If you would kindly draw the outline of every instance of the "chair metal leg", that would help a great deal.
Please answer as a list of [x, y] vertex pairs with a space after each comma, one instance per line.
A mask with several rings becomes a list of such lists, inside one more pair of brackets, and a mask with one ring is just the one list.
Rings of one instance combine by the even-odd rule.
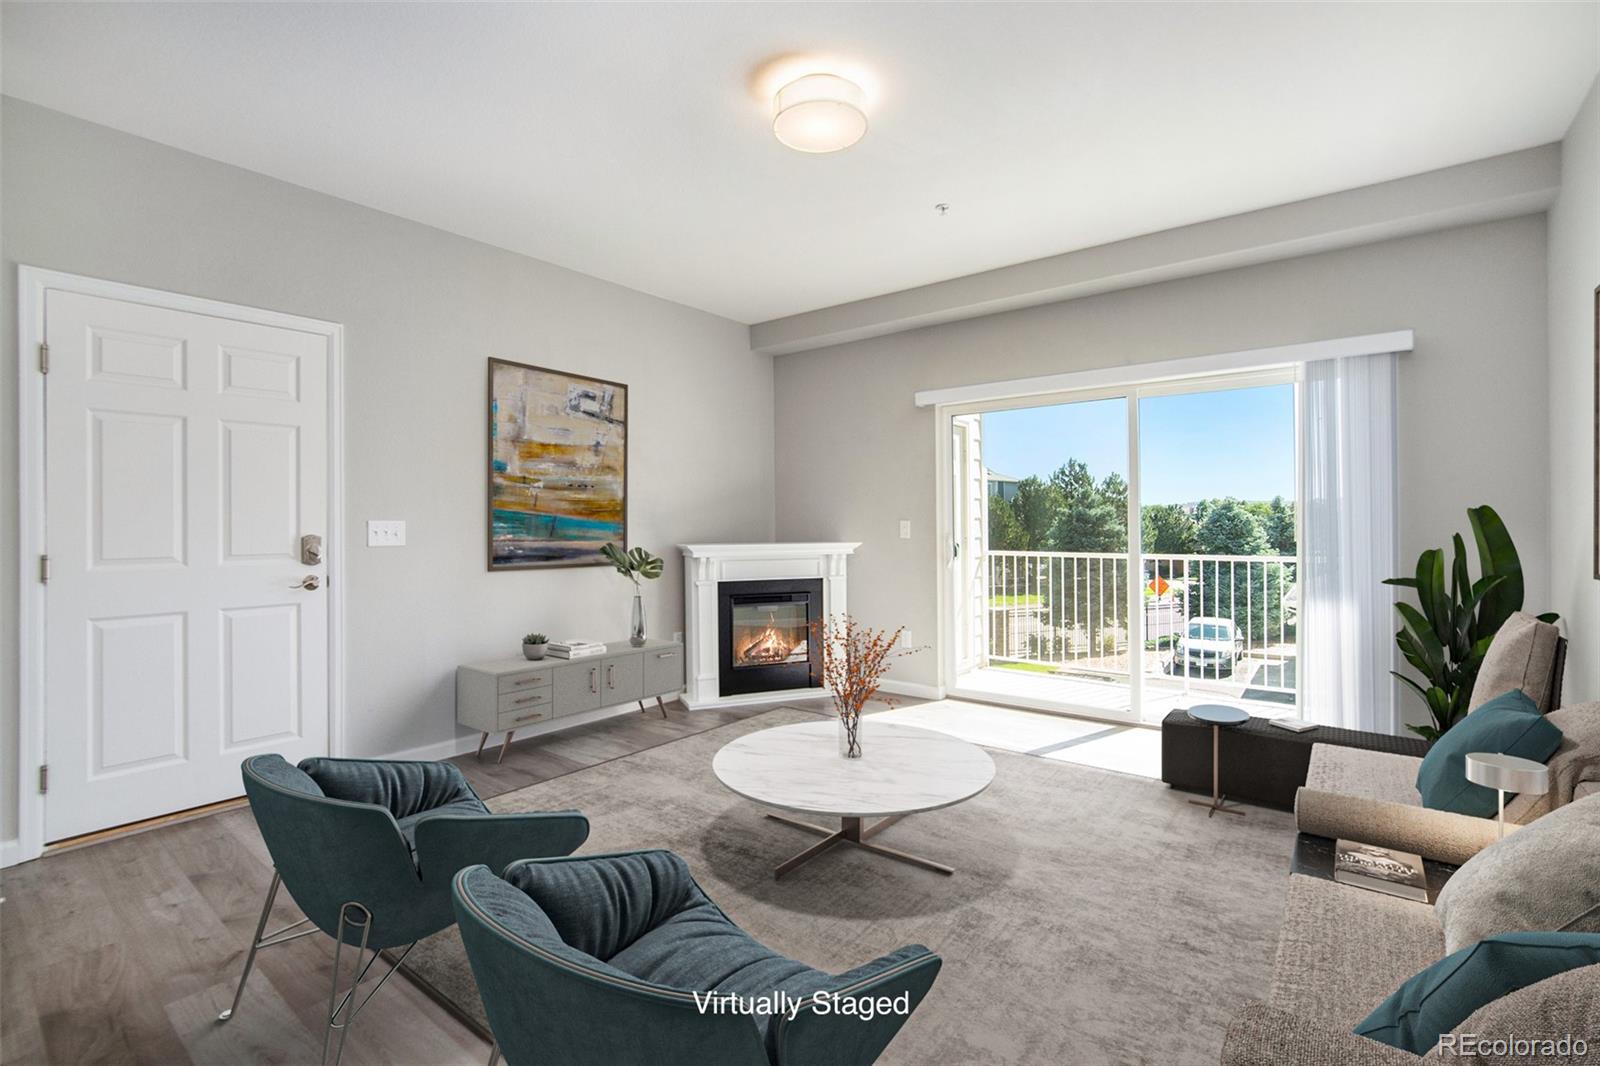
[[[337, 1029], [341, 1035], [334, 1060], [335, 1066], [340, 1062], [345, 1042], [355, 1011], [349, 1012], [341, 1023], [339, 1017], [351, 1000], [371, 961], [357, 972], [349, 990], [343, 998], [339, 998], [340, 965], [346, 925], [359, 925], [361, 933], [357, 959], [358, 967], [361, 956], [365, 954], [371, 928], [371, 913], [360, 903], [348, 902], [341, 907], [338, 921], [329, 1000], [328, 1019], [321, 1059], [322, 1066], [327, 1066], [329, 1048], [333, 1032]], [[360, 913], [352, 920], [352, 912]]]
[[218, 1022], [226, 1022], [234, 1015], [240, 1003], [247, 979], [252, 970], [256, 954], [263, 942], [263, 933], [275, 901], [276, 895], [281, 884], [281, 876], [275, 869], [244, 964], [243, 970], [231, 1006], [218, 1015]]
[[[375, 948], [363, 966], [359, 960], [367, 950], [372, 921], [371, 912], [360, 903], [350, 902], [341, 907], [337, 933], [329, 1005], [329, 1015], [322, 1056], [323, 1066], [327, 1066], [327, 1053], [333, 1032], [338, 1029], [340, 1036], [333, 1063], [337, 1066], [341, 1060], [346, 1039], [356, 1017], [401, 966], [417, 943], [412, 941], [366, 995], [357, 1000], [358, 990], [382, 952]], [[358, 969], [347, 991], [339, 997], [340, 962], [346, 925], [360, 927], [361, 935], [357, 958]]]
[[500, 1059], [500, 1050], [496, 1041], [492, 1045], [491, 1054], [487, 1066], [496, 1066]]

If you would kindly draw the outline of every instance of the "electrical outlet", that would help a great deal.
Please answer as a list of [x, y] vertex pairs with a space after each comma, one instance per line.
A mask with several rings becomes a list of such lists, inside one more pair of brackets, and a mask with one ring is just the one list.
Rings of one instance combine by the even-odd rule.
[[367, 546], [372, 547], [391, 547], [406, 546], [406, 523], [402, 520], [368, 520], [367, 525]]
[[902, 539], [911, 539], [911, 522], [908, 520], [901, 520], [899, 523], [899, 537]]

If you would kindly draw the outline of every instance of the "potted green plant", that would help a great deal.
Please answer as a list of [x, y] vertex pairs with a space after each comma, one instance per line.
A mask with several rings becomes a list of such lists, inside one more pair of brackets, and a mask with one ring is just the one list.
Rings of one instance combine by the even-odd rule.
[[639, 546], [627, 552], [614, 543], [607, 543], [601, 548], [602, 553], [618, 572], [632, 581], [635, 591], [633, 600], [630, 645], [638, 647], [646, 643], [646, 626], [642, 602], [641, 579], [652, 580], [659, 578], [663, 571], [663, 560]]
[[[1434, 548], [1420, 554], [1414, 577], [1386, 579], [1385, 583], [1415, 590], [1419, 604], [1395, 603], [1403, 623], [1395, 638], [1404, 658], [1422, 677], [1422, 682], [1395, 671], [1396, 676], [1424, 699], [1434, 721], [1432, 726], [1407, 725], [1408, 729], [1429, 740], [1435, 740], [1465, 715], [1476, 677], [1491, 640], [1511, 614], [1523, 608], [1524, 584], [1519, 556], [1506, 526], [1490, 506], [1481, 506], [1467, 510], [1482, 574], [1475, 582], [1470, 576], [1463, 536], [1453, 536], [1454, 552], [1447, 583], [1444, 551]], [[1540, 621], [1555, 622], [1557, 614], [1539, 614]]]
[[547, 634], [535, 632], [525, 635], [523, 639], [523, 654], [527, 660], [540, 660], [545, 658], [548, 641]]

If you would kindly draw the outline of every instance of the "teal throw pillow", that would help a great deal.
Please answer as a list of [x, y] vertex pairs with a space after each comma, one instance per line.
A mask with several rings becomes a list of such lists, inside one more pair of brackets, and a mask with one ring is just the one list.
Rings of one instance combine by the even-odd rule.
[[1496, 935], [1453, 953], [1408, 980], [1354, 1029], [1355, 1034], [1422, 1056], [1434, 1048], [1442, 1034], [1449, 1033], [1484, 1006], [1511, 993], [1571, 969], [1600, 964], [1600, 933], [1523, 932]]
[[1437, 739], [1424, 758], [1415, 783], [1425, 807], [1479, 817], [1494, 817], [1499, 807], [1496, 791], [1467, 781], [1465, 760], [1468, 753], [1492, 753], [1516, 756], [1543, 763], [1553, 755], [1562, 740], [1560, 729], [1539, 713], [1531, 699], [1519, 690], [1510, 691], [1485, 703], [1467, 715]]

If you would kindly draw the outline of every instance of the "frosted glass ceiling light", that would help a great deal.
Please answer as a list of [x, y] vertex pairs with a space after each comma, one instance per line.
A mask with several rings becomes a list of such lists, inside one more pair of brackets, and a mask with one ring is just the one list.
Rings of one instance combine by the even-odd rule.
[[835, 75], [818, 73], [800, 77], [779, 89], [774, 99], [773, 132], [780, 142], [795, 150], [808, 153], [830, 153], [850, 147], [863, 137], [868, 126], [862, 91], [855, 83]]

